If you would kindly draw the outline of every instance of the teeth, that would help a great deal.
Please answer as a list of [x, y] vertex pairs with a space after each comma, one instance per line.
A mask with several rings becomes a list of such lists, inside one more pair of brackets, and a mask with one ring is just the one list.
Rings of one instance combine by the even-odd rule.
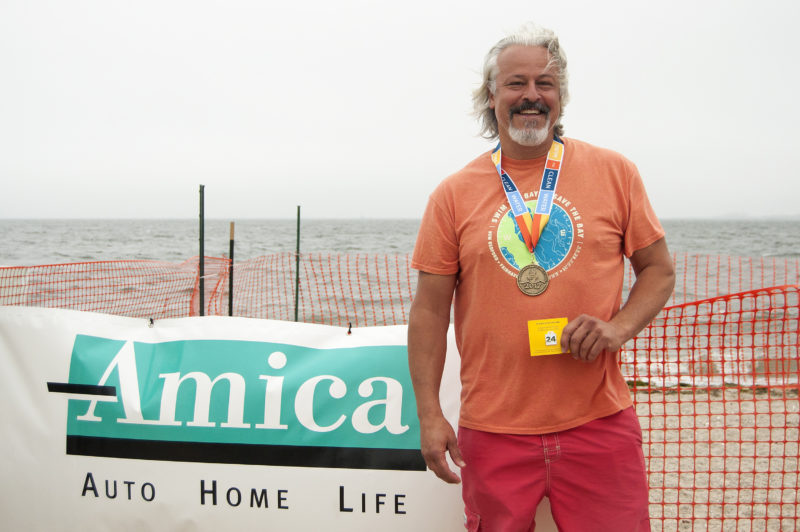
[[520, 114], [540, 114], [540, 112], [536, 110], [525, 110], [520, 112], [522, 113]]

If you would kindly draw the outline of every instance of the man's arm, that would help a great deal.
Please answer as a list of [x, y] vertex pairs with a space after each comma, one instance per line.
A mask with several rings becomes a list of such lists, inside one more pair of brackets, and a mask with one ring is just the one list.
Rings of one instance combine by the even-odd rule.
[[461, 478], [447, 465], [445, 453], [449, 452], [454, 462], [460, 467], [464, 465], [453, 428], [444, 417], [439, 400], [439, 393], [447, 349], [447, 332], [450, 321], [450, 309], [456, 282], [456, 275], [438, 275], [420, 272], [416, 294], [410, 310], [408, 333], [408, 355], [410, 372], [415, 394], [421, 430], [421, 450], [427, 466], [440, 478], [449, 483], [459, 483]]
[[593, 361], [602, 351], [613, 352], [619, 350], [623, 344], [635, 336], [660, 312], [673, 290], [675, 279], [673, 264], [664, 237], [649, 246], [634, 252], [630, 259], [636, 278], [627, 301], [620, 310], [609, 322], [584, 314], [571, 321], [563, 330], [561, 344], [563, 349], [568, 349], [576, 360]]

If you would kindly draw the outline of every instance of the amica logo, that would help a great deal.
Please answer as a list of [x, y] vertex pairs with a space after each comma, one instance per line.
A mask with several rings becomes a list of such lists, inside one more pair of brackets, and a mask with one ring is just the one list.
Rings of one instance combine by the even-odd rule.
[[354, 468], [425, 470], [418, 448], [419, 430], [407, 366], [407, 352], [405, 346], [376, 346], [341, 349], [316, 349], [292, 345], [228, 340], [190, 340], [156, 343], [146, 343], [78, 335], [73, 346], [68, 383], [47, 383], [50, 391], [68, 393], [67, 452], [71, 454], [164, 460]]

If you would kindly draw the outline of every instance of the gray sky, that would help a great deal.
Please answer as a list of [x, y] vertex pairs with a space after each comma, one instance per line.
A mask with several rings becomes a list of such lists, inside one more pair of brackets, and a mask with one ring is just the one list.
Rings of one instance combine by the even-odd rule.
[[566, 135], [620, 151], [637, 164], [660, 217], [800, 216], [798, 125], [800, 121], [800, 30], [800, 2], [793, 0], [667, 2], [563, 0], [549, 2], [494, 0], [372, 2], [355, 0], [289, 2], [225, 0], [1, 0], [0, 19], [0, 218], [196, 218], [199, 184], [205, 184], [207, 218], [293, 218], [298, 203], [307, 218], [419, 217], [434, 184], [491, 146], [478, 136], [470, 102], [487, 48], [528, 19], [557, 31], [569, 59], [571, 101], [565, 110]]

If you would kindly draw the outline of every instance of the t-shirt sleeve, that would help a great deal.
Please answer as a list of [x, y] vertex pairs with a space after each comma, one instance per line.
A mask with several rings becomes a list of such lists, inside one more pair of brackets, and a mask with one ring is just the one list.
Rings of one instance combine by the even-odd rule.
[[423, 216], [412, 257], [411, 267], [424, 272], [443, 275], [456, 274], [459, 270], [459, 246], [455, 228], [453, 209], [446, 207], [444, 188], [440, 185], [430, 197]]
[[624, 255], [629, 258], [636, 251], [644, 248], [664, 237], [665, 232], [656, 215], [645, 190], [643, 182], [635, 165], [629, 163], [630, 167], [629, 194], [629, 215], [624, 237]]

